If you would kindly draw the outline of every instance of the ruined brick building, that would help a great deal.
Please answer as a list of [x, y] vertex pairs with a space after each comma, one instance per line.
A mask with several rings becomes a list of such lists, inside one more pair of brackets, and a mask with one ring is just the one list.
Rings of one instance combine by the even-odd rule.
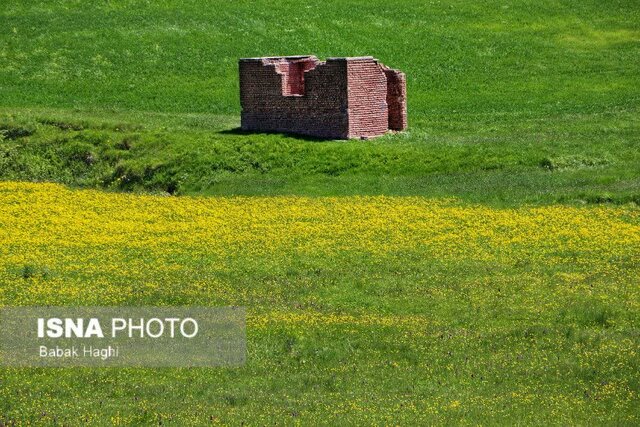
[[320, 62], [315, 56], [289, 56], [284, 57], [246, 58], [239, 61], [241, 104], [242, 108], [241, 125], [243, 130], [260, 131], [287, 132], [334, 139], [365, 138], [382, 135], [389, 130], [400, 131], [406, 129], [407, 125], [405, 76], [402, 72], [388, 68], [371, 57], [332, 58]]

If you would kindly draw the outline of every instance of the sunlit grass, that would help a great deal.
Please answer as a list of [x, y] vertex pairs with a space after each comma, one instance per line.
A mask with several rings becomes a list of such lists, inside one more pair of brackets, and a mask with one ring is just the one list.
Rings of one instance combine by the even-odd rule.
[[[0, 369], [0, 425], [298, 424], [431, 425], [436, 424], [639, 425], [640, 218], [639, 9], [636, 1], [597, 2], [589, 1], [283, 1], [119, 0], [107, 2], [4, 0], [0, 8], [0, 180], [0, 285], [0, 305], [245, 305], [248, 309], [248, 364], [237, 369]], [[371, 55], [408, 75], [409, 131], [369, 141], [318, 141], [284, 135], [239, 133], [238, 57], [316, 53], [319, 57]]]
[[[563, 206], [496, 208], [449, 199], [413, 197], [172, 197], [71, 190], [55, 184], [0, 183], [0, 304], [7, 305], [241, 305], [248, 308], [249, 362], [240, 369], [182, 370], [5, 370], [0, 394], [5, 420], [87, 419], [131, 424], [171, 419], [178, 423], [205, 423], [211, 415], [223, 422], [257, 422], [279, 418], [315, 424], [366, 420], [376, 423], [456, 422], [461, 420], [577, 423], [594, 421], [632, 423], [637, 422], [639, 342], [634, 338], [640, 316], [640, 296], [636, 278], [640, 272], [640, 213], [633, 207]], [[68, 384], [60, 394], [59, 383]]]

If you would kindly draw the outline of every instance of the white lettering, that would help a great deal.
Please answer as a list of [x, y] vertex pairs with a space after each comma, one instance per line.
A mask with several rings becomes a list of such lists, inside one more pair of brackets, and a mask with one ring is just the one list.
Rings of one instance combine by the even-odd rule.
[[[180, 326], [182, 335], [187, 338], [192, 338], [196, 336], [198, 332], [198, 324], [194, 319], [190, 318], [185, 318], [182, 322]], [[184, 328], [186, 322], [191, 322], [193, 325], [193, 331], [191, 335], [187, 334], [185, 331], [185, 326]]]

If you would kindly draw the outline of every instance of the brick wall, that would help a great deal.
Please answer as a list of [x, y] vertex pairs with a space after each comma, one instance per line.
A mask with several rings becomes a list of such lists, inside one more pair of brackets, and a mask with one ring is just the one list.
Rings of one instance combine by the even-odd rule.
[[242, 129], [257, 131], [290, 132], [326, 138], [340, 139], [358, 137], [370, 137], [384, 134], [389, 128], [387, 69], [371, 57], [357, 58], [331, 58], [323, 63], [313, 56], [297, 56], [293, 57], [249, 58], [240, 60], [240, 97], [242, 109], [241, 119]]
[[387, 94], [387, 83], [385, 74], [377, 62], [369, 58], [351, 58], [347, 60], [348, 65], [347, 69], [348, 83], [349, 138], [366, 137], [372, 137], [384, 134], [388, 129], [388, 113], [386, 100]]

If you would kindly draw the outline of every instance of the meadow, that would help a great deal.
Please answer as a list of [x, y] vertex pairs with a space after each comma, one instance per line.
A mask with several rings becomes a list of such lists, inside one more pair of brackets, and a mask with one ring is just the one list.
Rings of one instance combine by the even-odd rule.
[[500, 209], [448, 199], [379, 196], [337, 197], [175, 197], [114, 194], [85, 190], [68, 190], [56, 184], [1, 183], [0, 187], [2, 262], [0, 302], [4, 305], [234, 305], [248, 306], [248, 363], [241, 368], [181, 369], [4, 369], [0, 394], [5, 420], [69, 424], [91, 422], [201, 424], [212, 420], [228, 423], [370, 424], [475, 423], [637, 423], [639, 346], [637, 333], [640, 295], [640, 213], [637, 208], [547, 206]]
[[[640, 7], [634, 1], [355, 1], [106, 1], [102, 2], [5, 0], [0, 9], [0, 305], [241, 305], [247, 307], [248, 361], [244, 367], [199, 369], [0, 369], [0, 425], [296, 424], [305, 425], [397, 424], [404, 425], [444, 424], [633, 425], [640, 423], [640, 148]], [[286, 135], [243, 133], [239, 129], [237, 59], [243, 57], [309, 53], [320, 57], [370, 55], [408, 74], [409, 131], [369, 141], [323, 141]]]

